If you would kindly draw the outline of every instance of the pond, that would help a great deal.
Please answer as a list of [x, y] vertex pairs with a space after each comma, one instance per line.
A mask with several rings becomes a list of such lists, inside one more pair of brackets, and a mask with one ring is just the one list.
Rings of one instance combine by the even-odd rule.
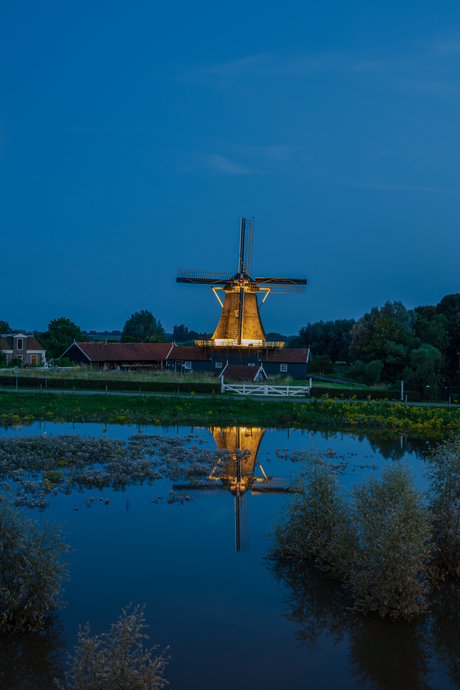
[[[165, 672], [173, 690], [315, 688], [460, 688], [460, 595], [454, 582], [444, 586], [432, 608], [432, 613], [415, 623], [403, 624], [369, 619], [350, 612], [339, 586], [304, 568], [276, 565], [267, 558], [267, 531], [288, 498], [286, 494], [299, 469], [294, 452], [314, 445], [338, 467], [341, 485], [347, 487], [401, 457], [417, 472], [417, 483], [423, 487], [424, 454], [436, 440], [399, 436], [343, 434], [339, 432], [236, 428], [171, 428], [35, 423], [28, 426], [1, 429], [0, 436], [19, 441], [34, 435], [39, 447], [55, 444], [62, 435], [98, 439], [120, 439], [157, 457], [170, 453], [168, 463], [158, 462], [154, 476], [141, 483], [143, 474], [133, 475], [133, 483], [120, 481], [119, 468], [114, 470], [109, 487], [101, 480], [102, 460], [71, 479], [65, 461], [61, 468], [65, 480], [51, 485], [39, 510], [28, 511], [40, 520], [49, 517], [64, 523], [71, 550], [70, 577], [64, 597], [67, 603], [47, 632], [34, 638], [0, 639], [0, 686], [6, 690], [53, 688], [52, 677], [62, 674], [67, 654], [76, 643], [78, 626], [90, 621], [93, 634], [107, 631], [128, 603], [144, 604], [150, 644], [169, 645], [172, 659]], [[237, 449], [248, 451], [232, 469], [219, 474], [219, 458], [228, 449], [231, 459]], [[27, 503], [28, 482], [41, 482], [43, 469], [24, 476], [15, 475]], [[189, 463], [196, 455], [202, 463], [185, 472], [170, 462], [175, 453]]]

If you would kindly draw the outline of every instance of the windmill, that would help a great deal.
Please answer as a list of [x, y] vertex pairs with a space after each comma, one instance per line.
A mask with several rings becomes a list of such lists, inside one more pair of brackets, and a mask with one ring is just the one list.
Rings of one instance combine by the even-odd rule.
[[[262, 345], [269, 346], [260, 317], [259, 309], [269, 294], [302, 294], [306, 292], [307, 280], [302, 278], [291, 278], [251, 277], [252, 267], [254, 220], [242, 218], [240, 224], [240, 240], [238, 260], [238, 270], [237, 274], [179, 269], [176, 282], [209, 285], [216, 296], [222, 308], [220, 319], [210, 344], [217, 346], [247, 346]], [[265, 293], [259, 306], [257, 297], [259, 292]], [[219, 296], [217, 290], [222, 290], [225, 294], [223, 303]]]
[[[265, 429], [259, 428], [233, 427], [222, 428], [214, 427], [211, 431], [218, 449], [226, 452], [204, 483], [179, 484], [173, 485], [173, 490], [179, 494], [192, 495], [196, 497], [216, 497], [231, 494], [234, 498], [235, 532], [235, 548], [237, 552], [249, 550], [248, 503], [248, 491], [253, 495], [268, 494], [286, 494], [292, 490], [292, 483], [290, 479], [278, 479], [266, 475], [257, 457], [261, 441], [265, 433]], [[260, 469], [262, 478], [255, 475], [257, 465]], [[219, 467], [224, 467], [223, 473], [219, 475], [217, 471]]]

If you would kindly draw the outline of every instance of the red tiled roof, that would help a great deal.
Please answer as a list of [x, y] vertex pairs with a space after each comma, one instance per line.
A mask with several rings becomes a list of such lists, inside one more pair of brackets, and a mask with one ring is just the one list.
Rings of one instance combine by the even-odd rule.
[[34, 336], [27, 336], [27, 350], [41, 350], [45, 351], [45, 349], [38, 341]]
[[260, 367], [256, 366], [238, 365], [227, 365], [222, 373], [225, 379], [233, 379], [250, 381], [254, 381], [256, 377]]
[[11, 350], [13, 349], [8, 337], [6, 336], [0, 336], [0, 350], [3, 351], [7, 350]]
[[205, 354], [204, 348], [193, 346], [178, 346], [174, 345], [172, 351], [168, 356], [168, 360], [189, 361], [205, 361], [210, 359], [210, 350], [208, 349]]
[[268, 355], [264, 352], [262, 352], [261, 363], [267, 362], [288, 363], [306, 363], [308, 354], [308, 348], [301, 349], [299, 348], [281, 348], [283, 349], [271, 350], [268, 351]]
[[123, 362], [134, 361], [138, 362], [157, 361], [162, 361], [166, 360], [168, 353], [171, 349], [171, 344], [167, 343], [94, 343], [78, 342], [77, 345], [88, 357], [92, 362], [119, 361]]

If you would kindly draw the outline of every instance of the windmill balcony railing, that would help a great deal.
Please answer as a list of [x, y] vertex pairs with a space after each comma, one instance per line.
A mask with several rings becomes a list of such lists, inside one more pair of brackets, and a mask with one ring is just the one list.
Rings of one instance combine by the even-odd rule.
[[275, 348], [283, 348], [286, 342], [282, 341], [244, 341], [240, 343], [235, 339], [221, 339], [217, 340], [195, 340], [195, 345], [198, 347], [237, 347], [268, 348], [272, 349]]

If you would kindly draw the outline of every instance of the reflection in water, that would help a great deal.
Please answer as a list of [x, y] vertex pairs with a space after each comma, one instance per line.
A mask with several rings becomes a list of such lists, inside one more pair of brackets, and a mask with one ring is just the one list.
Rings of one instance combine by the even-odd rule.
[[4, 690], [49, 690], [54, 687], [54, 678], [62, 678], [64, 670], [64, 665], [62, 661], [62, 655], [66, 645], [63, 627], [57, 622], [57, 618], [53, 618], [43, 633], [5, 636], [0, 636], [0, 687]]
[[[228, 495], [228, 491], [234, 496], [235, 508], [235, 551], [249, 551], [249, 539], [247, 495], [249, 491], [254, 495], [264, 493], [286, 493], [290, 491], [291, 483], [290, 479], [278, 479], [266, 474], [257, 456], [261, 441], [265, 433], [265, 429], [259, 428], [233, 427], [213, 427], [211, 431], [219, 450], [225, 451], [205, 483], [199, 484], [178, 484], [173, 486], [174, 491], [186, 493], [196, 496]], [[256, 467], [260, 468], [261, 476], [256, 476]]]
[[272, 575], [285, 589], [284, 603], [286, 607], [282, 615], [295, 625], [295, 636], [299, 643], [313, 650], [320, 648], [322, 636], [332, 639], [334, 645], [345, 640], [348, 647], [348, 662], [356, 687], [378, 690], [420, 690], [441, 687], [431, 682], [435, 670], [447, 676], [453, 687], [460, 688], [460, 584], [455, 581], [450, 581], [434, 592], [429, 613], [413, 622], [405, 623], [382, 620], [357, 614], [350, 610], [350, 601], [340, 585], [308, 567], [284, 561], [268, 560], [268, 567]]

